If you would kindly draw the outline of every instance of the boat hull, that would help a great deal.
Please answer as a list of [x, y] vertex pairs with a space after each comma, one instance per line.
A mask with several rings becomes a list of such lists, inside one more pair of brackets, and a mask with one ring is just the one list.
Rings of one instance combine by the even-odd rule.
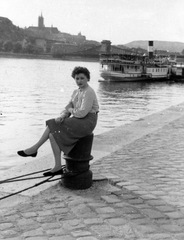
[[169, 71], [169, 66], [160, 63], [159, 65], [152, 60], [147, 60], [136, 57], [128, 56], [121, 56], [117, 55], [119, 56], [101, 56], [100, 63], [100, 76], [106, 81], [130, 82], [141, 81], [163, 81], [168, 79], [170, 70]]
[[184, 65], [178, 65], [177, 67], [177, 65], [173, 67], [172, 72], [172, 79], [177, 82], [184, 82]]
[[146, 81], [163, 81], [167, 79], [167, 76], [155, 76], [155, 77], [149, 74], [133, 73], [129, 74], [115, 73], [117, 72], [103, 71], [105, 72], [102, 72], [101, 71], [100, 76], [104, 79], [100, 81], [105, 81], [122, 82], [129, 82]]

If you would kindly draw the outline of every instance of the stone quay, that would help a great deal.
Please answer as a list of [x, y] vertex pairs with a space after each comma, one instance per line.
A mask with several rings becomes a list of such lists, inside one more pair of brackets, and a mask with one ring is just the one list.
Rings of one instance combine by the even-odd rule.
[[[73, 190], [65, 188], [60, 184], [60, 180], [49, 182], [2, 200], [0, 206], [0, 239], [11, 240], [122, 240], [184, 240], [184, 102], [157, 113], [147, 116], [132, 123], [124, 125], [103, 134], [95, 136], [92, 152], [94, 157], [90, 167], [93, 173], [93, 184], [88, 190]], [[50, 154], [19, 166], [8, 170], [1, 175], [0, 180], [50, 168], [53, 162], [52, 154]], [[32, 179], [28, 181], [5, 183], [0, 185], [0, 197], [19, 191], [37, 183], [44, 179]], [[35, 176], [42, 176], [41, 172]]]

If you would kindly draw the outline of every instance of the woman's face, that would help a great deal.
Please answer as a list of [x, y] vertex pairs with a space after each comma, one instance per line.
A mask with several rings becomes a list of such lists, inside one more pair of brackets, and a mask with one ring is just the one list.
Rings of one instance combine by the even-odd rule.
[[85, 88], [88, 84], [88, 78], [82, 73], [78, 74], [75, 75], [75, 80], [78, 87], [81, 89]]

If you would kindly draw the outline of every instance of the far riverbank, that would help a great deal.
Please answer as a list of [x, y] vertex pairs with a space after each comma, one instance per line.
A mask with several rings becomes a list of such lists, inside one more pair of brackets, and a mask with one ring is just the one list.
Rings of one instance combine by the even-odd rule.
[[97, 62], [100, 60], [97, 58], [91, 58], [76, 56], [64, 56], [61, 58], [57, 58], [50, 54], [35, 54], [19, 53], [10, 53], [0, 52], [0, 58], [14, 58], [29, 59], [33, 59], [56, 60], [73, 61], [78, 61], [93, 62]]

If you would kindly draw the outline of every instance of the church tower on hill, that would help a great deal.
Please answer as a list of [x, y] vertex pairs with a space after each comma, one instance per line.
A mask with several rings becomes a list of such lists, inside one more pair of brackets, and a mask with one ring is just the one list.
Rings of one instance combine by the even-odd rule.
[[50, 27], [45, 27], [44, 22], [44, 17], [42, 16], [42, 12], [40, 16], [38, 16], [38, 26], [32, 26], [28, 27], [28, 29], [26, 30], [34, 32], [34, 36], [40, 37], [44, 38], [46, 33], [48, 35], [51, 34], [49, 35], [54, 34], [58, 34], [59, 32], [57, 28], [52, 26]]
[[41, 16], [38, 17], [38, 28], [42, 29], [42, 28], [46, 27], [44, 25], [44, 19], [42, 15], [42, 14], [41, 12]]

